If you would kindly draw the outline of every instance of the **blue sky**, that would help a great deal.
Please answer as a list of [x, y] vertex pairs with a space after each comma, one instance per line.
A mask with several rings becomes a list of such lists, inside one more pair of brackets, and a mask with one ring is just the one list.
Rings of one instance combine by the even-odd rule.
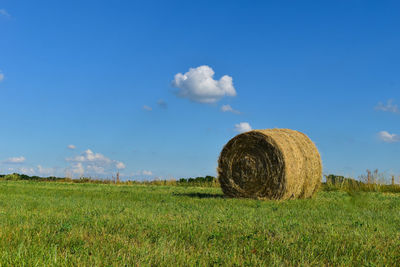
[[325, 172], [357, 177], [368, 169], [377, 169], [388, 174], [400, 175], [400, 92], [400, 4], [396, 1], [102, 1], [28, 1], [2, 0], [0, 4], [0, 165], [0, 173], [20, 172], [41, 175], [109, 177], [119, 169], [124, 178], [145, 179], [215, 175], [218, 156], [224, 144], [241, 130], [268, 128], [290, 128], [304, 132], [315, 142], [321, 153]]

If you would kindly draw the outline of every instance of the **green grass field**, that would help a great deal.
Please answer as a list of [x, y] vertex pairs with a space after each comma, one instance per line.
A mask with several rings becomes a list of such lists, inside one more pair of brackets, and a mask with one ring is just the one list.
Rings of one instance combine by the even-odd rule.
[[400, 264], [400, 194], [391, 194], [367, 192], [350, 194], [340, 191], [320, 191], [314, 199], [292, 200], [281, 202], [223, 198], [220, 188], [203, 188], [197, 187], [88, 184], [74, 184], [45, 182], [1, 181], [0, 186], [0, 266], [87, 265], [202, 265], [245, 265], [249, 266], [260, 265], [364, 265], [371, 266], [380, 265], [395, 266]]

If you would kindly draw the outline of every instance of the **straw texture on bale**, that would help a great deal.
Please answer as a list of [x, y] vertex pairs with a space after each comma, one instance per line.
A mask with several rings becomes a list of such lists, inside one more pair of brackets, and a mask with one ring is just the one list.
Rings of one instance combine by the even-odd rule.
[[322, 165], [319, 152], [313, 142], [304, 134], [300, 132], [288, 129], [267, 129], [263, 130], [254, 130], [240, 134], [230, 140], [224, 147], [220, 155], [218, 162], [218, 178], [225, 195], [232, 197], [239, 197], [263, 199], [278, 199], [307, 198], [311, 197], [318, 188], [321, 182], [322, 174]]

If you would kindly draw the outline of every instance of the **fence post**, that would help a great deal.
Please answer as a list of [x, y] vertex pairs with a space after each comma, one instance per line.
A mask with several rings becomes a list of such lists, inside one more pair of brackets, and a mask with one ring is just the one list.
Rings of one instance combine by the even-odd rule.
[[392, 175], [392, 186], [396, 185], [395, 184], [395, 177], [396, 176]]

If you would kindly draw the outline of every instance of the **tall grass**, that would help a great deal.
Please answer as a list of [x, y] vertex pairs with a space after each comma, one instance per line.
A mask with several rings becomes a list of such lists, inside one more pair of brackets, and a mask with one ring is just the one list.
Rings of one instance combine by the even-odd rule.
[[345, 178], [341, 176], [328, 175], [326, 178], [326, 182], [322, 185], [322, 190], [327, 191], [344, 191], [350, 194], [353, 194], [357, 192], [377, 192], [396, 193], [400, 193], [400, 185], [393, 182], [393, 179], [391, 184], [387, 184], [384, 179], [371, 179], [370, 177], [364, 181], [357, 180], [350, 178]]

